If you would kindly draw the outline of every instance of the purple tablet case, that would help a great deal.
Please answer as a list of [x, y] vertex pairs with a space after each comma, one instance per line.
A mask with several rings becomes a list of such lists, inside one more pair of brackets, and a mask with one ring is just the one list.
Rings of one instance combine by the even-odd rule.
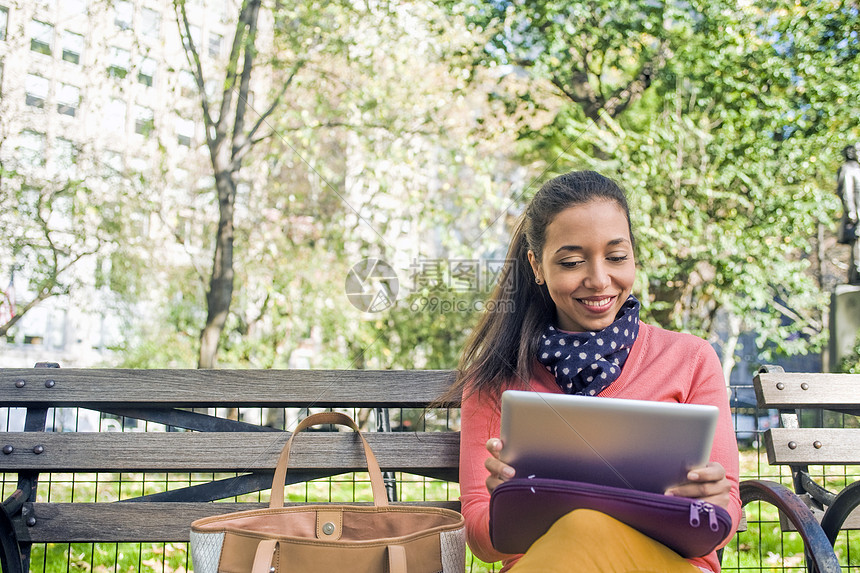
[[498, 485], [491, 495], [490, 508], [490, 534], [493, 545], [499, 551], [512, 554], [523, 553], [562, 516], [576, 509], [592, 509], [609, 515], [667, 546], [685, 558], [698, 557], [710, 554], [732, 531], [731, 517], [724, 508], [693, 499], [579, 482], [540, 478], [516, 478]]

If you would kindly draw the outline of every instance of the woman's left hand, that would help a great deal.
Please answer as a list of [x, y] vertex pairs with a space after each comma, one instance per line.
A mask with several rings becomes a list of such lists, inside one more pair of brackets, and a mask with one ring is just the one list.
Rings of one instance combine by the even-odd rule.
[[687, 482], [668, 489], [665, 494], [699, 499], [728, 509], [730, 499], [731, 483], [726, 477], [726, 472], [722, 465], [716, 462], [710, 462], [704, 466], [692, 469], [687, 475]]

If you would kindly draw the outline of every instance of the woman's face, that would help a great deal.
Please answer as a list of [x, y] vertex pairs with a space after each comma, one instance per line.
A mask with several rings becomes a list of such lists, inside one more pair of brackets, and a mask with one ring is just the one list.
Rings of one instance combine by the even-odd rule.
[[611, 324], [631, 292], [635, 277], [635, 261], [627, 219], [621, 207], [611, 200], [596, 200], [582, 205], [570, 207], [559, 213], [548, 226], [541, 260], [537, 260], [533, 252], [529, 251], [528, 256], [536, 277], [544, 282], [557, 309], [556, 326], [563, 330], [576, 332], [601, 330]]

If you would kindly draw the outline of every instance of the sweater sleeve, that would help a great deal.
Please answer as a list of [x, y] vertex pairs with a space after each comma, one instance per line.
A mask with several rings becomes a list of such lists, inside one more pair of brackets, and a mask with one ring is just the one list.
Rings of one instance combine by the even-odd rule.
[[474, 554], [484, 562], [491, 563], [511, 557], [495, 550], [490, 540], [489, 527], [489, 508], [490, 496], [485, 483], [489, 473], [483, 464], [489, 455], [486, 449], [486, 443], [490, 437], [498, 437], [500, 432], [500, 417], [497, 401], [473, 391], [464, 398], [461, 407], [460, 480], [460, 490], [461, 512], [465, 518], [467, 543]]
[[[740, 521], [741, 513], [741, 503], [739, 493], [739, 453], [730, 410], [727, 390], [720, 362], [713, 348], [703, 341], [696, 355], [696, 359], [693, 364], [693, 377], [689, 395], [686, 401], [692, 403], [716, 405], [720, 411], [711, 453], [710, 460], [721, 464], [725, 469], [727, 479], [732, 483], [728, 511], [732, 519], [732, 536]], [[731, 536], [722, 543], [727, 543]]]

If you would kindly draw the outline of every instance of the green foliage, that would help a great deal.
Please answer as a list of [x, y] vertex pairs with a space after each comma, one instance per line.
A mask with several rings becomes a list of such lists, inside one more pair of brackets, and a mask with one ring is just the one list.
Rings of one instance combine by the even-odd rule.
[[[99, 287], [113, 282], [105, 274], [110, 274], [118, 292], [128, 291], [133, 288], [120, 271], [128, 271], [132, 260], [118, 255], [134, 242], [134, 218], [125, 215], [130, 212], [137, 196], [134, 189], [121, 183], [117, 185], [99, 164], [91, 164], [91, 158], [77, 154], [78, 166], [52, 175], [46, 171], [21, 162], [11, 167], [0, 166], [0, 226], [5, 230], [4, 239], [0, 245], [0, 273], [16, 273], [17, 293], [17, 313], [10, 323], [0, 325], [0, 335], [43, 300], [60, 295], [77, 295], [84, 285], [102, 282]], [[110, 271], [112, 257], [122, 265]]]
[[[758, 332], [760, 347], [790, 354], [818, 349], [824, 300], [818, 257], [818, 227], [830, 229], [840, 207], [832, 189], [842, 144], [859, 139], [857, 78], [860, 70], [857, 11], [831, 0], [807, 6], [781, 0], [759, 5], [728, 1], [665, 4], [599, 1], [590, 3], [450, 0], [440, 3], [377, 4], [294, 2], [273, 6], [271, 45], [259, 38], [255, 77], [271, 77], [273, 94], [257, 94], [258, 101], [271, 101], [288, 84], [281, 105], [264, 122], [272, 133], [244, 157], [236, 208], [234, 297], [221, 342], [220, 364], [263, 368], [300, 364], [334, 367], [453, 367], [465, 336], [477, 318], [486, 290], [435, 288], [411, 284], [412, 266], [423, 261], [487, 260], [502, 258], [512, 219], [541, 179], [570, 169], [590, 167], [614, 176], [629, 190], [638, 238], [639, 294], [649, 321], [716, 339], [725, 336], [727, 317], [740, 317], [740, 329]], [[206, 307], [206, 280], [217, 217], [212, 184], [184, 184], [189, 196], [175, 198], [165, 157], [160, 173], [103, 175], [116, 188], [106, 192], [93, 171], [71, 181], [16, 181], [16, 173], [6, 172], [0, 192], [0, 221], [14, 231], [4, 254], [44, 280], [54, 276], [52, 240], [60, 261], [97, 250], [96, 283], [125, 319], [129, 339], [119, 348], [126, 366], [192, 366]], [[396, 305], [380, 314], [361, 313], [346, 300], [343, 281], [352, 265], [371, 255], [394, 265], [403, 286]], [[71, 196], [73, 226], [46, 239], [42, 220], [52, 222]], [[148, 217], [171, 235], [143, 244], [135, 230]], [[60, 279], [50, 292], [66, 292], [71, 287]], [[224, 76], [215, 68], [203, 70], [207, 80]]]
[[[262, 54], [261, 65], [279, 77], [292, 72], [291, 59], [301, 57], [308, 59], [295, 75], [286, 104], [267, 123], [275, 133], [248, 156], [248, 191], [237, 198], [235, 241], [235, 293], [221, 342], [219, 366], [371, 368], [454, 367], [464, 336], [477, 317], [476, 305], [486, 292], [427, 293], [411, 289], [410, 267], [416, 261], [483, 260], [506, 242], [507, 229], [499, 224], [486, 231], [505, 209], [506, 174], [518, 168], [502, 143], [512, 140], [506, 132], [479, 132], [475, 113], [486, 106], [486, 97], [469, 87], [463, 73], [446, 60], [446, 47], [472, 46], [473, 37], [445, 21], [432, 3], [397, 7], [299, 3], [276, 10], [275, 55]], [[173, 319], [173, 313], [202, 325], [199, 310], [205, 303], [201, 269], [168, 273], [155, 258], [150, 263], [166, 281], [158, 291], [152, 315], [127, 348], [127, 365], [182, 364], [197, 339], [191, 327]], [[380, 257], [394, 266], [402, 284], [396, 306], [381, 313], [363, 313], [348, 303], [344, 282], [351, 267], [366, 257]], [[213, 203], [196, 212], [200, 237], [212, 230]], [[183, 296], [160, 294], [167, 285], [185, 279], [196, 285], [181, 288]], [[444, 301], [433, 311], [420, 307], [421, 295]]]
[[860, 330], [857, 334], [856, 340], [851, 352], [847, 355], [843, 357], [840, 363], [839, 372], [856, 374], [860, 374]]
[[[449, 9], [493, 36], [480, 63], [494, 63], [514, 75], [524, 68], [529, 73], [528, 92], [536, 110], [548, 110], [552, 117], [520, 131], [527, 159], [545, 163], [550, 174], [578, 168], [594, 168], [615, 177], [629, 190], [639, 249], [639, 293], [648, 319], [673, 329], [688, 330], [715, 340], [726, 335], [726, 317], [738, 317], [740, 331], [756, 331], [760, 348], [791, 355], [818, 350], [823, 337], [821, 315], [826, 303], [817, 258], [819, 225], [829, 228], [839, 209], [832, 187], [841, 146], [860, 137], [856, 120], [860, 97], [854, 88], [858, 65], [857, 11], [836, 2], [818, 3], [814, 8], [781, 1], [762, 6], [726, 1], [665, 6], [636, 3], [579, 5], [559, 2], [449, 3]], [[502, 99], [522, 100], [522, 81]]]

